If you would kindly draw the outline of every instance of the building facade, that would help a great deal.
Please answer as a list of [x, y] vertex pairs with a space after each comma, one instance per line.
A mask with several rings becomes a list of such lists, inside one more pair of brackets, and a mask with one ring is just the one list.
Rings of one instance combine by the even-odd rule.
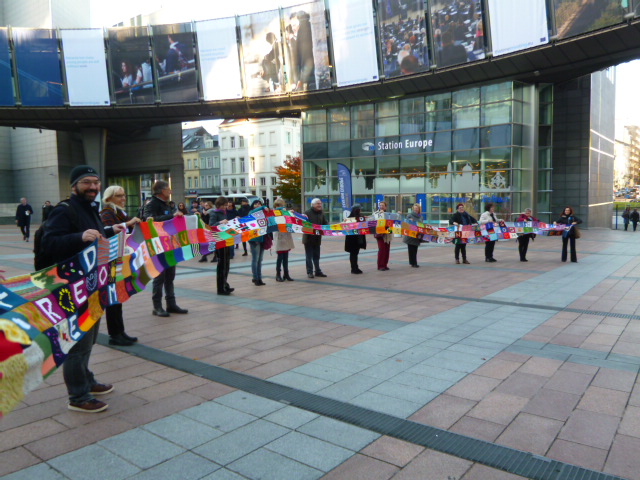
[[[546, 221], [555, 220], [560, 203], [569, 203], [585, 219], [594, 216], [603, 191], [607, 190], [610, 211], [613, 176], [613, 151], [603, 139], [596, 150], [581, 142], [583, 164], [599, 166], [597, 186], [586, 183], [576, 187], [565, 182], [572, 180], [564, 144], [553, 139], [567, 134], [561, 130], [564, 103], [567, 97], [561, 87], [559, 111], [554, 110], [556, 88], [552, 85], [531, 85], [515, 82], [503, 82], [459, 90], [354, 106], [312, 110], [303, 113], [303, 200], [306, 205], [316, 196], [322, 200], [333, 221], [338, 221], [342, 215], [338, 176], [338, 164], [346, 166], [351, 172], [353, 201], [361, 204], [366, 212], [374, 211], [378, 202], [385, 199], [390, 211], [407, 213], [415, 202], [421, 204], [425, 219], [434, 223], [447, 222], [457, 203], [464, 203], [470, 213], [479, 215], [488, 203], [493, 203], [500, 218], [513, 221], [525, 208], [532, 208], [536, 216]], [[602, 106], [614, 104], [614, 80], [604, 72], [582, 78], [587, 100], [576, 99], [585, 110], [576, 131], [588, 138], [590, 130], [598, 139], [610, 138], [607, 125], [614, 125], [613, 111]], [[552, 183], [563, 184], [564, 191], [557, 195]], [[587, 176], [594, 173], [585, 166]]]
[[221, 187], [222, 195], [246, 193], [258, 196], [270, 205], [274, 199], [274, 190], [277, 185], [277, 176], [275, 168], [282, 165], [285, 159], [299, 155], [301, 136], [300, 129], [302, 120], [295, 118], [284, 118], [280, 119], [263, 119], [225, 120], [219, 127], [221, 168]]
[[220, 156], [218, 136], [210, 134], [202, 127], [183, 129], [183, 163], [184, 167], [185, 199], [187, 203], [201, 195], [220, 195]]

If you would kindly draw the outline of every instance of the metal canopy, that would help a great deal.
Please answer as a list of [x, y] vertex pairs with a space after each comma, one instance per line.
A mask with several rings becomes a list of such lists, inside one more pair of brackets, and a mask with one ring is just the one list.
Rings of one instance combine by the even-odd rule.
[[219, 118], [251, 118], [296, 116], [306, 109], [324, 107], [348, 105], [434, 92], [453, 90], [482, 83], [516, 80], [531, 83], [553, 83], [566, 81], [604, 68], [640, 58], [640, 18], [623, 24], [520, 52], [405, 77], [399, 77], [374, 83], [314, 92], [235, 100], [184, 104], [98, 107], [0, 107], [0, 126], [25, 127], [61, 130], [77, 130], [88, 127], [101, 127], [109, 129], [146, 128], [158, 125]]

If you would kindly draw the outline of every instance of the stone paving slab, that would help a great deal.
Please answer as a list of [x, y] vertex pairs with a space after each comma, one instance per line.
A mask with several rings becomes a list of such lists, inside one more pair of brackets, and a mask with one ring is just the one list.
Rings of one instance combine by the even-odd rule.
[[[471, 266], [453, 265], [450, 248], [426, 245], [419, 251], [420, 272], [407, 268], [404, 245], [393, 242], [390, 272], [375, 272], [375, 250], [361, 253], [364, 274], [353, 284], [340, 238], [325, 239], [321, 262], [328, 279], [306, 279], [301, 245], [291, 252], [293, 283], [277, 284], [265, 273], [266, 288], [249, 284], [249, 257], [235, 257], [230, 279], [236, 291], [232, 297], [217, 297], [213, 292], [215, 266], [190, 261], [178, 268], [179, 303], [192, 313], [162, 320], [151, 316], [148, 292], [140, 293], [124, 305], [127, 330], [146, 345], [320, 395], [478, 438], [627, 478], [640, 478], [634, 465], [640, 433], [640, 386], [636, 377], [640, 360], [640, 321], [601, 315], [600, 311], [636, 315], [640, 275], [639, 248], [633, 237], [616, 231], [587, 231], [579, 243], [579, 265], [559, 264], [556, 238], [543, 238], [533, 246], [524, 269], [511, 242], [497, 244], [498, 264], [483, 264], [481, 247], [470, 246]], [[99, 345], [94, 351], [92, 365], [99, 378], [115, 382], [117, 390], [107, 398], [111, 407], [106, 413], [82, 419], [64, 409], [64, 388], [58, 371], [0, 424], [0, 474], [12, 478], [86, 478], [85, 451], [95, 455], [100, 465], [124, 465], [114, 477], [97, 474], [90, 478], [174, 478], [183, 471], [194, 472], [179, 478], [237, 479], [242, 478], [423, 478], [426, 471], [435, 478], [475, 479], [480, 478], [510, 479], [522, 477], [393, 438], [248, 393]], [[30, 247], [0, 226], [0, 265], [10, 275], [30, 270]], [[597, 311], [593, 314], [562, 311], [563, 306]], [[264, 272], [273, 270], [273, 259], [265, 258]], [[539, 309], [528, 306], [537, 302], [553, 308]], [[425, 281], [425, 275], [438, 278], [437, 282]]]

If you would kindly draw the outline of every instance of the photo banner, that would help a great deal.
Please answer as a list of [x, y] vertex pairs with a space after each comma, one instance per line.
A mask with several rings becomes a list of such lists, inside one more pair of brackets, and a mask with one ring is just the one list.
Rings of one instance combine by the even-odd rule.
[[71, 106], [101, 106], [110, 105], [110, 101], [104, 41], [104, 33], [102, 29], [75, 29], [73, 30], [61, 30], [61, 34], [69, 102]]
[[14, 28], [12, 30], [21, 100], [23, 106], [63, 106], [61, 65], [59, 59], [57, 34], [55, 30]]
[[331, 35], [337, 84], [339, 87], [375, 81], [379, 79], [378, 60], [377, 56], [372, 4], [371, 0], [329, 0]]
[[282, 55], [282, 45], [279, 10], [272, 10], [263, 12], [239, 16], [238, 20], [241, 34], [241, 42], [243, 54], [244, 82], [246, 96], [255, 97], [285, 93], [286, 89], [284, 75], [284, 65]]
[[429, 44], [426, 26], [424, 0], [412, 0], [402, 3], [391, 0], [377, 0], [380, 37], [380, 43], [382, 54], [384, 75], [388, 78], [426, 71], [429, 67]]
[[155, 65], [158, 76], [157, 82], [161, 103], [176, 103], [197, 102], [199, 98], [195, 57], [194, 40], [191, 23], [152, 26], [152, 33]]
[[235, 17], [219, 19], [196, 22], [196, 29], [198, 50], [204, 97], [205, 101], [210, 101], [242, 98], [242, 87]]
[[12, 76], [12, 70], [10, 56], [8, 33], [8, 28], [0, 28], [0, 106], [14, 106], [14, 92]]
[[606, 27], [612, 25], [624, 22], [624, 15], [628, 13], [628, 0], [593, 0], [589, 1], [575, 0], [553, 0], [555, 11], [556, 29], [558, 38], [566, 38]]
[[548, 33], [546, 0], [511, 0], [507, 2], [496, 0], [488, 0], [493, 55], [498, 56], [548, 43]]
[[434, 58], [437, 67], [444, 67], [461, 64], [472, 61], [485, 58], [485, 33], [482, 8], [483, 2], [472, 0], [462, 0], [455, 2], [443, 0], [433, 0], [429, 2], [431, 16]]
[[324, 2], [323, 0], [317, 0], [313, 2], [282, 9], [282, 22], [284, 26], [283, 33], [287, 92], [296, 92], [331, 88], [330, 64], [328, 50]]
[[155, 103], [153, 69], [151, 61], [150, 45], [147, 26], [143, 27], [122, 27], [109, 29], [109, 52], [111, 71], [111, 83], [117, 105], [138, 104], [151, 104]]

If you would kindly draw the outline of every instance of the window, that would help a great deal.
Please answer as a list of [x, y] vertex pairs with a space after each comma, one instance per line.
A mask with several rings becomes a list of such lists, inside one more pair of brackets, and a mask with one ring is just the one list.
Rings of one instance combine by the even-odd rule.
[[286, 144], [289, 145], [291, 144], [291, 132], [286, 132]]
[[204, 157], [200, 159], [200, 167], [201, 169], [205, 169], [206, 167], [206, 158]]
[[271, 185], [274, 186], [277, 184], [277, 178], [275, 177], [271, 177]]
[[218, 157], [213, 157], [213, 168], [220, 168], [220, 158]]
[[259, 156], [258, 159], [258, 163], [260, 166], [260, 171], [264, 171], [265, 167], [265, 156]]
[[236, 139], [233, 135], [231, 138], [230, 136], [230, 148], [236, 148]]
[[256, 180], [255, 178], [251, 178], [251, 186], [255, 187], [256, 185]]
[[207, 157], [207, 168], [209, 169], [213, 168], [213, 158], [211, 157]]
[[191, 159], [188, 159], [187, 162], [187, 169], [190, 170], [191, 168]]
[[226, 148], [226, 142], [227, 138], [226, 137], [222, 137], [221, 142], [221, 148]]
[[208, 175], [207, 177], [208, 185], [209, 188], [213, 187], [213, 179], [212, 175]]
[[255, 145], [254, 136], [252, 133], [249, 138], [249, 146], [252, 147]]
[[188, 179], [188, 187], [189, 189], [193, 188], [192, 183], [192, 179], [190, 176]]
[[205, 147], [208, 148], [213, 148], [213, 139], [209, 139], [211, 138], [205, 140]]
[[228, 179], [223, 179], [223, 187], [226, 187], [224, 188], [228, 187]]
[[260, 177], [260, 184], [261, 186], [265, 186], [266, 184], [266, 178], [264, 177]]
[[220, 183], [220, 179], [219, 176], [215, 175], [213, 177], [213, 185], [215, 188], [219, 187]]
[[198, 179], [196, 176], [194, 179], [194, 188], [198, 188]]
[[276, 166], [276, 156], [275, 154], [271, 154], [270, 157], [270, 167], [273, 168]]
[[245, 159], [244, 157], [240, 157], [239, 161], [240, 163], [240, 170], [239, 168], [240, 173], [244, 173], [246, 172]]
[[255, 157], [250, 157], [250, 161], [251, 165], [250, 164], [251, 172], [255, 173], [256, 169], [256, 166]]
[[270, 133], [269, 131], [269, 144], [272, 145], [276, 145], [276, 133], [275, 131], [271, 131]]
[[246, 185], [246, 179], [242, 178], [240, 180], [240, 185], [241, 187], [245, 187]]
[[200, 179], [200, 184], [202, 188], [207, 188], [206, 179], [206, 177], [205, 176], [201, 176]]
[[264, 146], [265, 144], [265, 134], [263, 133], [259, 133], [259, 146]]
[[228, 168], [227, 163], [227, 159], [222, 159], [222, 173], [228, 173], [227, 168]]
[[233, 158], [231, 160], [231, 173], [234, 174], [236, 173], [236, 160], [237, 159]]
[[232, 187], [236, 187], [237, 186], [237, 182], [235, 178], [231, 179], [231, 185]]
[[239, 147], [242, 148], [245, 146], [244, 136], [243, 138], [243, 136], [239, 136]]

